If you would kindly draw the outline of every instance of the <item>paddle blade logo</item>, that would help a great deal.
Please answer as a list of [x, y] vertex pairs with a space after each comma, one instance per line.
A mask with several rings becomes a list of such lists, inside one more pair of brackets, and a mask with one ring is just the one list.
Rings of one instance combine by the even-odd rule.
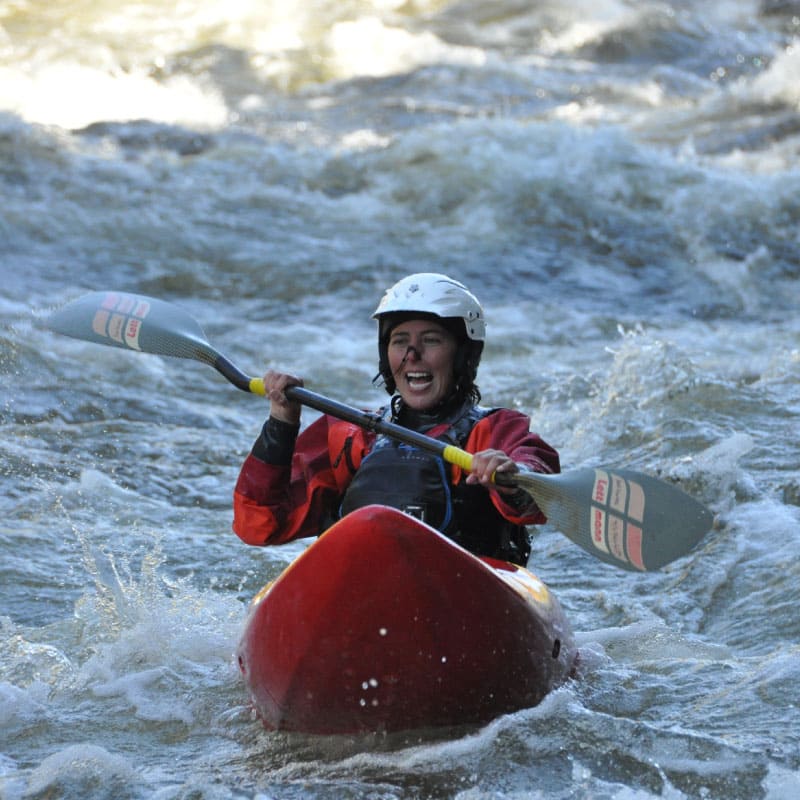
[[92, 329], [97, 335], [108, 338], [119, 344], [140, 351], [139, 337], [143, 320], [150, 311], [150, 305], [147, 301], [134, 296], [115, 293], [107, 293], [104, 298], [92, 321]]
[[646, 570], [642, 556], [642, 526], [644, 514], [645, 500], [644, 490], [640, 484], [613, 473], [596, 469], [590, 512], [591, 516], [590, 525], [592, 542], [597, 549], [612, 556], [623, 563], [630, 564], [642, 571]]

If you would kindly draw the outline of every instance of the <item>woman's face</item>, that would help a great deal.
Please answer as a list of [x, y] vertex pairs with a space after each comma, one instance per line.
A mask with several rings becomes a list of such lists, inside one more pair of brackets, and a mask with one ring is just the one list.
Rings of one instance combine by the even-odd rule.
[[397, 389], [406, 405], [418, 411], [426, 411], [433, 408], [451, 393], [454, 383], [454, 363], [458, 342], [453, 334], [437, 322], [429, 320], [409, 320], [396, 326], [391, 332], [388, 344], [388, 355], [389, 365], [396, 382]]

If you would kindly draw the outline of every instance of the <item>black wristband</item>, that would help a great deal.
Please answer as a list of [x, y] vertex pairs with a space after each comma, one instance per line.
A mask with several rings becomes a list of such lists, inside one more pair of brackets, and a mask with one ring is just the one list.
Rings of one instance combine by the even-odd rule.
[[261, 434], [255, 443], [251, 451], [254, 456], [265, 463], [278, 466], [286, 466], [291, 463], [296, 439], [301, 425], [288, 423], [270, 416], [264, 424]]
[[529, 509], [533, 506], [535, 506], [535, 502], [531, 495], [523, 489], [519, 488], [513, 493], [500, 495], [504, 501], [518, 512], [522, 512]]

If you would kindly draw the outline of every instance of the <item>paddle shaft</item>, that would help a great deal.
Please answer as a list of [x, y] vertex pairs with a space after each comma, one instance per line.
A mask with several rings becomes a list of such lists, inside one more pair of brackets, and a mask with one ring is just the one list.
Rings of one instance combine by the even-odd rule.
[[[381, 435], [385, 435], [407, 444], [412, 445], [441, 457], [450, 463], [470, 471], [472, 463], [472, 455], [462, 449], [391, 422], [384, 419], [374, 412], [364, 411], [334, 400], [299, 386], [289, 386], [284, 393], [288, 399]], [[249, 377], [238, 369], [235, 365], [222, 355], [218, 355], [213, 364], [215, 368], [234, 385], [245, 391], [264, 396], [265, 390], [262, 379]]]
[[[519, 488], [528, 493], [554, 527], [598, 559], [629, 570], [653, 570], [687, 554], [712, 526], [713, 516], [706, 508], [678, 488], [633, 470], [602, 467], [577, 469], [558, 474], [539, 474], [521, 466], [519, 472], [495, 473], [497, 484]], [[210, 345], [196, 320], [180, 308], [159, 299], [119, 292], [95, 292], [73, 301], [51, 316], [47, 325], [56, 332], [82, 340], [129, 350], [196, 360], [212, 366], [238, 389], [265, 396], [263, 379], [250, 377]], [[386, 420], [373, 412], [361, 411], [296, 385], [284, 390], [288, 398], [326, 414], [430, 452], [470, 472], [473, 456], [464, 450]]]
[[[550, 523], [575, 543], [600, 560], [631, 571], [648, 571], [657, 569], [687, 554], [713, 525], [713, 515], [697, 501], [677, 488], [637, 471], [604, 467], [578, 469], [559, 474], [540, 474], [521, 466], [518, 472], [495, 473], [493, 479], [498, 485], [520, 489], [527, 493], [544, 513]], [[465, 450], [388, 421], [374, 412], [362, 411], [299, 386], [290, 386], [284, 392], [289, 399], [376, 433], [384, 435], [434, 454], [470, 472], [473, 456]], [[263, 380], [248, 378], [221, 355], [213, 366], [240, 388], [260, 395], [265, 395]]]
[[457, 465], [468, 471], [471, 469], [472, 455], [462, 449], [386, 420], [374, 412], [362, 411], [323, 396], [300, 386], [292, 386], [285, 389], [285, 394], [289, 399], [376, 433], [381, 434], [440, 456], [450, 463]]

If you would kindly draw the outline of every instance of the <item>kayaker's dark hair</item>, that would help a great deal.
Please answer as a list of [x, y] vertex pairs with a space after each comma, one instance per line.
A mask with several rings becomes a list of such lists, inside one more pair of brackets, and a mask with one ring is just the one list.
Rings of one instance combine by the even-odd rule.
[[398, 325], [410, 319], [430, 319], [440, 324], [456, 337], [457, 345], [454, 367], [455, 386], [451, 397], [463, 401], [469, 399], [476, 404], [481, 401], [481, 393], [475, 382], [484, 345], [483, 341], [471, 339], [467, 336], [464, 320], [458, 317], [440, 317], [434, 314], [418, 312], [398, 312], [384, 315], [380, 320], [379, 339], [378, 344], [379, 358], [378, 373], [373, 381], [376, 385], [382, 383], [388, 394], [393, 395], [397, 389], [395, 380], [389, 365], [388, 354], [388, 344], [391, 332]]

